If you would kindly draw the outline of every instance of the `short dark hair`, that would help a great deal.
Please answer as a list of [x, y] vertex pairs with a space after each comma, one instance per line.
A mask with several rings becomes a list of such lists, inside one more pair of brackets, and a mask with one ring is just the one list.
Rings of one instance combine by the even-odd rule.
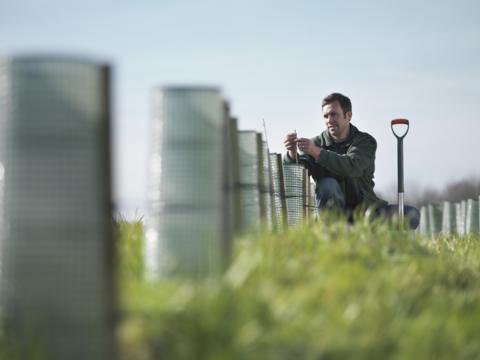
[[344, 113], [345, 114], [352, 111], [352, 107], [351, 100], [346, 96], [340, 93], [331, 93], [324, 98], [322, 102], [322, 108], [326, 105], [330, 104], [336, 101], [338, 101]]

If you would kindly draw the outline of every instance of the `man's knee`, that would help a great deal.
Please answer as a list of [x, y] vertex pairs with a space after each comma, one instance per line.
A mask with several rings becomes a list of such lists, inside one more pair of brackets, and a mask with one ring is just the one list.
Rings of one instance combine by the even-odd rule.
[[337, 180], [330, 177], [328, 177], [318, 180], [316, 186], [316, 191], [317, 207], [321, 208], [326, 207], [336, 207], [345, 208], [345, 197]]
[[329, 177], [317, 181], [316, 188], [316, 192], [318, 195], [327, 196], [335, 196], [342, 193], [341, 190], [340, 186], [337, 180], [333, 178]]

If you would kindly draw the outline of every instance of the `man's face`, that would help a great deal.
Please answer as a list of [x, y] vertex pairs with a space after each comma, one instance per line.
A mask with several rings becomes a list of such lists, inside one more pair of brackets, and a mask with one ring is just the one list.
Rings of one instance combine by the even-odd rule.
[[348, 133], [349, 125], [352, 116], [351, 112], [344, 113], [339, 102], [335, 100], [335, 102], [328, 104], [323, 107], [323, 115], [325, 120], [326, 126], [330, 135], [335, 139], [341, 139]]

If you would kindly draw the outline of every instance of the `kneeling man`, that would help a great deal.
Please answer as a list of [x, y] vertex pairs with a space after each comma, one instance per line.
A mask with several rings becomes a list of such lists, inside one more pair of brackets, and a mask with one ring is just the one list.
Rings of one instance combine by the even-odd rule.
[[[352, 106], [349, 98], [339, 93], [332, 93], [323, 99], [322, 103], [323, 115], [327, 129], [314, 139], [298, 138], [296, 133], [291, 133], [286, 136], [284, 143], [287, 153], [284, 157], [284, 163], [300, 162], [306, 167], [316, 183], [316, 204], [320, 211], [327, 209], [340, 209], [350, 214], [359, 206], [366, 208], [374, 207], [373, 217], [383, 216], [390, 217], [394, 216], [398, 210], [398, 205], [391, 205], [377, 197], [374, 191], [374, 180], [376, 141], [371, 135], [360, 131], [350, 123], [352, 116]], [[410, 228], [415, 229], [419, 225], [420, 214], [416, 208], [409, 206], [404, 206], [404, 213], [409, 222]], [[297, 154], [297, 146], [301, 153]]]

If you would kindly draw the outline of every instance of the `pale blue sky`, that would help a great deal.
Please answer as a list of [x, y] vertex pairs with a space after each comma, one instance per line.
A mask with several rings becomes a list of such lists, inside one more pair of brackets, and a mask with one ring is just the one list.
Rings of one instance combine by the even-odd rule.
[[439, 187], [449, 181], [480, 174], [480, 161], [476, 160], [480, 129], [477, 105], [480, 95], [480, 2], [472, 0], [403, 1], [216, 1], [91, 1], [3, 0], [0, 4], [0, 54], [7, 55], [23, 52], [46, 52], [79, 54], [110, 62], [114, 68], [115, 192], [118, 205], [123, 209], [137, 208], [141, 214], [144, 206], [148, 141], [149, 95], [153, 86], [174, 84], [219, 85], [231, 103], [233, 112], [239, 119], [241, 128], [262, 131], [262, 117], [266, 120], [271, 151], [282, 151], [282, 136], [295, 128], [301, 136], [311, 137], [323, 131], [320, 102], [325, 95], [333, 91], [343, 92], [353, 100], [353, 124], [375, 136], [378, 140], [376, 182], [378, 191], [393, 195], [396, 182], [396, 141], [390, 130], [389, 121], [397, 116], [411, 119], [411, 129], [405, 141], [406, 195], [408, 202], [409, 184]]

